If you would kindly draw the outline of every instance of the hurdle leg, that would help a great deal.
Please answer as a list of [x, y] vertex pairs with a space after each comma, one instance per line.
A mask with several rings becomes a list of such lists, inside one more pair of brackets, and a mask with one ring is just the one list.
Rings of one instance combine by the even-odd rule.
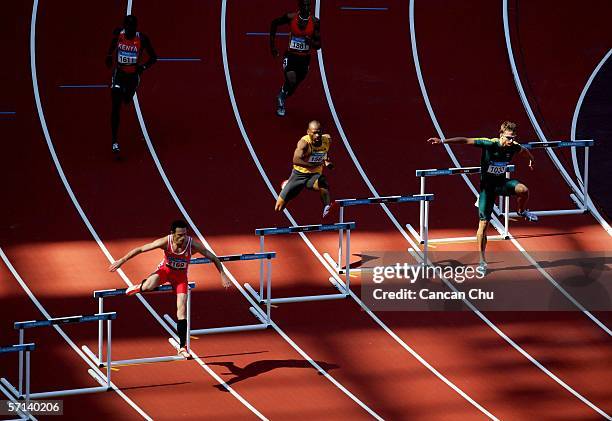
[[188, 351], [192, 350], [191, 349], [190, 347], [191, 325], [191, 291], [188, 284], [187, 293], [187, 305], [186, 303], [187, 309], [186, 308], [187, 313], [186, 315], [187, 325], [187, 329], [186, 346]]
[[346, 243], [346, 254], [345, 258], [346, 260], [345, 281], [346, 289], [345, 293], [348, 295], [350, 292], [350, 234], [351, 230], [349, 229], [347, 230]]
[[26, 351], [25, 356], [25, 399], [26, 403], [28, 403], [30, 399], [30, 351]]
[[[103, 340], [103, 331], [104, 327], [103, 322], [101, 319], [99, 322], [98, 320], [98, 362], [102, 362]], [[98, 313], [103, 313], [103, 297], [99, 297], [98, 300]]]
[[271, 285], [272, 281], [271, 276], [271, 263], [270, 259], [268, 259], [267, 266], [267, 290], [266, 307], [267, 323], [270, 324], [271, 320]]
[[112, 320], [108, 319], [110, 320], [107, 320], [107, 357], [106, 378], [107, 387], [110, 388], [111, 386], [111, 360], [112, 362], [111, 353], [111, 337], [112, 339], [111, 326]]
[[425, 200], [423, 205], [424, 209], [424, 218], [422, 238], [423, 242], [423, 266], [428, 266], [428, 229], [429, 207], [429, 202]]
[[[264, 264], [263, 260], [260, 260], [260, 284], [259, 299], [263, 301], [264, 293]], [[264, 248], [265, 236], [261, 234], [260, 239], [260, 252], [264, 254]]]
[[584, 159], [583, 182], [583, 195], [584, 203], [583, 207], [584, 207], [586, 211], [588, 208], [588, 188], [589, 154], [589, 148], [588, 145], [585, 149], [584, 155]]
[[510, 197], [506, 196], [504, 200], [505, 204], [504, 209], [504, 239], [508, 239], [509, 237], [509, 211]]
[[[343, 229], [339, 230], [339, 239], [338, 254], [338, 258], [337, 267], [338, 273], [341, 269], [342, 262], [343, 242]], [[339, 223], [343, 223], [344, 221], [344, 207], [340, 205], [339, 216]]]
[[[19, 373], [18, 388], [19, 396], [20, 398], [23, 394], [23, 375], [24, 355], [24, 351], [20, 351], [19, 354]], [[19, 329], [19, 344], [22, 345], [24, 344], [24, 329]]]
[[[419, 227], [419, 236], [420, 236], [419, 240], [422, 240], [423, 236], [424, 224], [424, 209], [425, 205], [423, 201], [419, 201], [419, 218], [420, 222]], [[425, 194], [425, 177], [422, 176], [420, 181], [420, 193], [421, 195]]]

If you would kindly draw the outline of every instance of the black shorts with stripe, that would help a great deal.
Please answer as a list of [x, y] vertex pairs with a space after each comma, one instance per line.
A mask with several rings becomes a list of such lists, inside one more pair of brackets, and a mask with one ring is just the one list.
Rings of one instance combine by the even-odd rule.
[[132, 99], [135, 93], [140, 81], [140, 76], [136, 73], [127, 73], [123, 71], [117, 67], [113, 72], [111, 84], [111, 88], [114, 92], [116, 90], [120, 92], [125, 103], [129, 103]]

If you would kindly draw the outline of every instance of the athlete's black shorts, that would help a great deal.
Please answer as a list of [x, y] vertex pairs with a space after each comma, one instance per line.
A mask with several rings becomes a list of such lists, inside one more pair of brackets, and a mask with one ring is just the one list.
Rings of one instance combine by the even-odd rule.
[[297, 171], [294, 168], [285, 186], [280, 193], [280, 197], [287, 202], [295, 197], [302, 191], [305, 186], [308, 189], [313, 189], [316, 181], [319, 180], [319, 185], [326, 178], [320, 173], [304, 173]]
[[310, 59], [310, 54], [306, 55], [302, 55], [294, 54], [290, 52], [286, 52], [284, 56], [283, 63], [283, 68], [285, 73], [292, 71], [296, 73], [297, 80], [299, 81], [303, 80], [306, 76], [309, 70]]
[[123, 101], [128, 104], [132, 99], [135, 93], [140, 81], [140, 76], [136, 73], [127, 73], [123, 71], [116, 67], [113, 72], [111, 84], [112, 91], [117, 90], [121, 93]]

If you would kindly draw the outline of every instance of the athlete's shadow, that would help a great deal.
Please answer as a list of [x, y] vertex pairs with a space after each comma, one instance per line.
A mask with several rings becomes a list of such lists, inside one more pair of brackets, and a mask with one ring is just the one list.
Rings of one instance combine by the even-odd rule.
[[[207, 363], [210, 367], [215, 365], [224, 367], [228, 369], [230, 373], [221, 373], [225, 375], [232, 374], [235, 376], [225, 382], [228, 386], [244, 380], [269, 372], [276, 369], [285, 368], [306, 368], [311, 369], [313, 368], [309, 362], [304, 360], [260, 360], [248, 364], [242, 368], [236, 365], [232, 362], [215, 362]], [[315, 362], [326, 372], [338, 368], [338, 365], [317, 361]], [[214, 386], [221, 391], [227, 391], [222, 384], [218, 384]]]

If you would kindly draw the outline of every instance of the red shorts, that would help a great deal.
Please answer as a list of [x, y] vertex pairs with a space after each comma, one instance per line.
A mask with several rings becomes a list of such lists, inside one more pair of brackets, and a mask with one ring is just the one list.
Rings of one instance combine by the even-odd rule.
[[172, 269], [165, 265], [162, 265], [153, 273], [159, 275], [160, 279], [160, 285], [163, 284], [170, 283], [172, 287], [175, 294], [186, 294], [188, 290], [188, 279], [186, 270], [176, 270]]

